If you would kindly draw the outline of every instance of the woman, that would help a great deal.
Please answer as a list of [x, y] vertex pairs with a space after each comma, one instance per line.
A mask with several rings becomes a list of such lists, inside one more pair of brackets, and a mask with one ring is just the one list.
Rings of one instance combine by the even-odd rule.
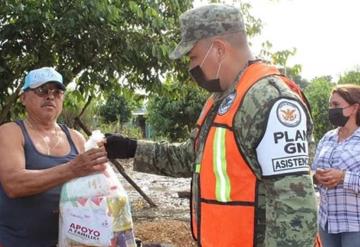
[[319, 224], [320, 237], [324, 247], [349, 247], [360, 246], [360, 139], [360, 85], [339, 85], [332, 90], [329, 105], [329, 121], [338, 128], [328, 131], [319, 142], [312, 168], [315, 173], [314, 178], [315, 183], [318, 185], [320, 193]]

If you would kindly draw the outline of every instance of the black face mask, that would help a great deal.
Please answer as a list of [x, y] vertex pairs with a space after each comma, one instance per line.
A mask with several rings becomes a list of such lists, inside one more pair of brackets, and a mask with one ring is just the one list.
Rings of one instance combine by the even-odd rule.
[[328, 110], [328, 115], [330, 123], [334, 125], [335, 126], [339, 127], [343, 127], [347, 122], [349, 118], [343, 115], [343, 109], [345, 108], [332, 108]]
[[200, 66], [198, 65], [193, 68], [189, 70], [189, 72], [193, 79], [199, 86], [210, 92], [222, 92], [223, 90], [221, 88], [219, 79], [206, 80], [205, 76]]

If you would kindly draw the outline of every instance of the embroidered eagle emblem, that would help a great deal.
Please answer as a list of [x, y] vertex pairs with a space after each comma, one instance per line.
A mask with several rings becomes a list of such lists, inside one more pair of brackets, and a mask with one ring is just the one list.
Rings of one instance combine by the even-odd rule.
[[284, 110], [281, 110], [282, 114], [282, 117], [287, 121], [293, 121], [296, 117], [295, 111], [297, 110], [294, 109], [288, 109]]

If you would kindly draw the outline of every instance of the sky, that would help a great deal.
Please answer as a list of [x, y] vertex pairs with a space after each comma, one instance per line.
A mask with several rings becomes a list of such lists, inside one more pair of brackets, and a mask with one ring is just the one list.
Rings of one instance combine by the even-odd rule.
[[[253, 8], [249, 12], [254, 16], [261, 19], [263, 23], [263, 27], [261, 35], [256, 37], [250, 41], [255, 44], [252, 49], [255, 55], [260, 49], [260, 44], [266, 40], [270, 41], [273, 45], [272, 51], [287, 49], [291, 50], [294, 46], [297, 50], [296, 55], [288, 60], [288, 65], [298, 64], [302, 65], [302, 77], [310, 80], [317, 76], [330, 75], [336, 80], [343, 73], [360, 67], [360, 0], [249, 0], [243, 2], [249, 2]], [[199, 0], [194, 3], [195, 6], [203, 5], [206, 1]], [[229, 0], [229, 3], [237, 1]]]

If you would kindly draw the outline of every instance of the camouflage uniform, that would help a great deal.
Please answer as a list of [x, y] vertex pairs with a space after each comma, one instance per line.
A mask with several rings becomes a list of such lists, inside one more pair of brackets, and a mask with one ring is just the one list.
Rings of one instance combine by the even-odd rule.
[[[316, 232], [316, 206], [312, 180], [310, 175], [300, 175], [290, 174], [268, 178], [263, 178], [258, 160], [257, 161], [256, 147], [261, 139], [267, 124], [267, 117], [275, 101], [280, 98], [289, 98], [299, 101], [299, 97], [292, 92], [285, 84], [276, 77], [271, 76], [260, 80], [248, 91], [236, 115], [234, 124], [236, 137], [242, 152], [259, 180], [259, 195], [257, 209], [258, 217], [256, 237], [256, 246], [277, 247], [282, 247], [286, 246], [299, 247], [313, 246]], [[166, 142], [158, 143], [147, 141], [139, 141], [134, 160], [134, 169], [141, 172], [177, 177], [190, 177], [194, 169], [194, 165], [203, 149], [209, 128], [217, 112], [218, 105], [234, 90], [238, 77], [231, 88], [224, 92], [215, 94], [214, 108], [210, 110], [200, 131], [199, 138], [200, 147], [197, 154], [194, 150], [194, 141], [197, 134], [193, 131], [191, 137], [184, 143], [171, 144]], [[187, 53], [194, 44], [189, 37], [192, 33], [196, 33], [196, 29], [187, 32], [183, 30], [183, 40], [191, 40], [179, 45], [172, 54], [172, 58], [177, 58]], [[226, 20], [239, 21], [238, 16], [232, 19], [232, 7], [223, 16]], [[308, 134], [312, 133], [312, 121], [307, 111], [307, 122]], [[211, 12], [211, 8], [205, 9], [205, 13], [200, 14], [206, 19], [206, 14]], [[216, 26], [206, 30], [211, 32], [214, 27], [216, 31]], [[201, 34], [195, 37], [200, 38], [205, 34]], [[183, 25], [197, 26], [189, 23]], [[312, 140], [310, 135], [307, 140]], [[184, 20], [192, 20], [190, 17]], [[239, 15], [235, 10], [234, 14]]]

